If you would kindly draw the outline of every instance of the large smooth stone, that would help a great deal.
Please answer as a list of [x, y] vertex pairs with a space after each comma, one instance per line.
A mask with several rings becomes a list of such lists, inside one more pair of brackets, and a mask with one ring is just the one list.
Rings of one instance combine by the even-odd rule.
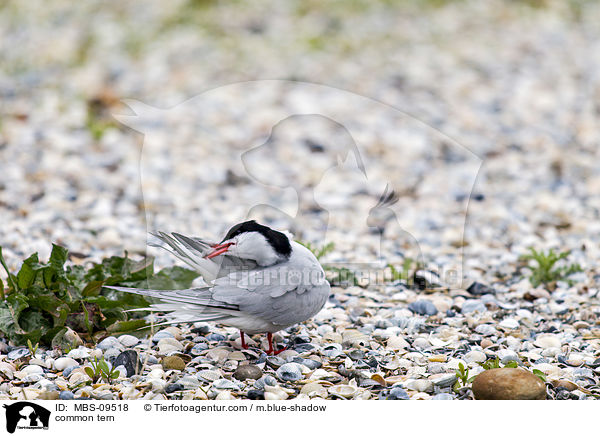
[[472, 390], [476, 400], [544, 400], [546, 397], [546, 388], [544, 382], [531, 372], [517, 368], [495, 368], [483, 372], [475, 378], [472, 385]]

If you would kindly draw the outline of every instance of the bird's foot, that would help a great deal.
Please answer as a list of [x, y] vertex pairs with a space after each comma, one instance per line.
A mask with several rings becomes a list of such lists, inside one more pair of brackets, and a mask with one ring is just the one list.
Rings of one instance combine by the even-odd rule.
[[282, 352], [288, 349], [287, 348], [287, 347], [277, 350], [274, 350], [272, 338], [272, 333], [267, 333], [267, 336], [269, 348], [268, 347], [267, 354], [270, 355], [277, 355]]

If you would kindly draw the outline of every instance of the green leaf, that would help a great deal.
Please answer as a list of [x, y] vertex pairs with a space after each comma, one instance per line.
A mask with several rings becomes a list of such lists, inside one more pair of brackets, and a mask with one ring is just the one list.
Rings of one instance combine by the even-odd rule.
[[82, 300], [81, 304], [84, 315], [84, 323], [87, 330], [90, 336], [92, 335], [93, 331], [93, 326], [91, 322], [90, 321], [89, 312], [84, 302]]
[[49, 260], [49, 264], [53, 267], [54, 270], [59, 271], [63, 271], [63, 268], [68, 256], [68, 250], [61, 246], [52, 243], [52, 249]]
[[28, 307], [27, 298], [20, 294], [16, 294], [12, 293], [4, 301], [0, 302], [0, 330], [11, 339], [16, 334], [21, 334], [25, 333], [19, 325], [18, 320], [21, 312]]
[[174, 287], [171, 289], [186, 289], [191, 287], [193, 281], [198, 277], [199, 277], [199, 273], [195, 271], [177, 266], [163, 269], [155, 276], [150, 278], [149, 281], [151, 281], [155, 277], [159, 275], [169, 277], [174, 283]]
[[145, 319], [134, 319], [132, 320], [122, 321], [118, 321], [114, 323], [107, 328], [107, 332], [112, 334], [117, 333], [124, 333], [129, 332], [143, 328], [147, 326]]
[[32, 310], [28, 308], [24, 310], [21, 314], [19, 318], [19, 324], [24, 331], [28, 332], [39, 329], [44, 332], [50, 328], [51, 324], [49, 320], [45, 318], [41, 312], [36, 310]]
[[88, 367], [84, 367], [84, 370], [85, 372], [90, 378], [95, 379], [95, 375], [94, 370], [91, 369], [93, 368]]
[[29, 340], [35, 342], [39, 342], [44, 332], [44, 330], [40, 328], [32, 330], [26, 332], [26, 333], [19, 335], [17, 339], [14, 341], [20, 344], [24, 344], [26, 340]]
[[62, 316], [61, 311], [65, 309], [66, 305], [63, 301], [58, 298], [53, 294], [49, 293], [43, 293], [45, 294], [36, 295], [35, 298], [30, 298], [29, 303], [31, 307], [37, 308], [48, 313], [52, 316], [58, 318]]
[[19, 289], [25, 289], [32, 285], [35, 279], [36, 272], [39, 268], [39, 261], [37, 253], [34, 253], [28, 258], [24, 261], [20, 270], [17, 274], [17, 285]]
[[103, 359], [99, 361], [98, 366], [99, 370], [105, 373], [109, 373], [110, 371], [107, 362]]
[[89, 282], [84, 288], [81, 294], [81, 295], [85, 297], [90, 296], [95, 296], [99, 295], [103, 284], [103, 281], [99, 281], [96, 280]]
[[512, 360], [508, 362], [503, 366], [506, 368], [516, 368], [518, 367], [518, 363], [516, 361]]
[[163, 290], [176, 289], [187, 289], [191, 287], [192, 283], [199, 275], [198, 272], [177, 266], [165, 268], [154, 275], [150, 276], [146, 279], [132, 282], [123, 282], [122, 284], [130, 287], [139, 288], [143, 288]]
[[533, 369], [533, 374], [539, 377], [542, 381], [546, 382], [547, 378], [545, 373], [538, 369]]
[[477, 376], [472, 376], [474, 377], [470, 377], [467, 381], [467, 383], [472, 383], [476, 377]]

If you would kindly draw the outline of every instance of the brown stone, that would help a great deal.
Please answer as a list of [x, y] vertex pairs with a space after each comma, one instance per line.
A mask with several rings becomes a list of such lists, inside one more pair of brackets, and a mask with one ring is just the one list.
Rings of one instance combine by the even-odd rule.
[[493, 345], [493, 342], [490, 340], [486, 338], [481, 341], [480, 346], [485, 349]]
[[518, 368], [495, 368], [483, 372], [475, 378], [472, 385], [472, 390], [476, 400], [542, 400], [546, 398], [546, 388], [544, 383], [539, 377], [528, 371]]
[[163, 357], [162, 363], [163, 369], [167, 370], [169, 369], [180, 370], [180, 371], [184, 370], [186, 365], [184, 361], [180, 357], [171, 355], [173, 356], [168, 356], [164, 358]]
[[243, 381], [247, 379], [252, 379], [257, 380], [262, 377], [262, 370], [258, 366], [254, 365], [242, 365], [237, 368], [238, 369], [234, 372], [233, 377], [239, 380]]

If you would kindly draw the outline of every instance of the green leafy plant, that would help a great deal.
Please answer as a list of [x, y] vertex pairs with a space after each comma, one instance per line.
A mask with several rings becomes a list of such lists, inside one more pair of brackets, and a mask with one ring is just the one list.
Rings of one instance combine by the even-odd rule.
[[27, 339], [27, 345], [31, 356], [34, 357], [35, 357], [37, 351], [39, 346], [40, 345], [36, 343], [35, 346], [33, 344], [30, 339]]
[[410, 288], [414, 283], [414, 272], [415, 272], [423, 268], [425, 266], [420, 262], [415, 260], [409, 257], [405, 257], [401, 266], [397, 267], [390, 263], [388, 266], [391, 272], [391, 276], [390, 281], [396, 281], [401, 280], [405, 282]]
[[10, 272], [0, 250], [0, 263], [8, 274], [6, 293], [2, 284], [0, 307], [0, 331], [15, 344], [37, 343], [45, 345], [57, 345], [70, 328], [82, 338], [91, 341], [97, 337], [134, 330], [146, 326], [139, 312], [126, 312], [126, 310], [147, 307], [148, 303], [142, 296], [105, 289], [103, 285], [121, 285], [131, 287], [149, 287], [155, 289], [180, 289], [189, 287], [198, 274], [193, 271], [178, 267], [167, 268], [155, 273], [152, 258], [147, 258], [137, 261], [129, 258], [126, 252], [123, 257], [114, 256], [89, 265], [67, 265], [68, 252], [66, 248], [54, 244], [49, 259], [46, 263], [40, 261], [36, 252], [24, 260], [20, 270], [15, 274]]
[[87, 366], [83, 369], [90, 378], [91, 378], [93, 383], [95, 383], [102, 378], [109, 384], [120, 375], [119, 371], [115, 370], [111, 370], [107, 362], [102, 357], [99, 361], [96, 356], [93, 362], [89, 362], [91, 366]]
[[[354, 286], [359, 284], [355, 273], [347, 267], [336, 266], [331, 264], [323, 263], [322, 265], [326, 275], [327, 280], [329, 281], [331, 285], [344, 287], [347, 286]], [[310, 243], [311, 242], [296, 241], [311, 251], [319, 261], [320, 260], [335, 249], [335, 244], [331, 242], [319, 247]]]
[[489, 359], [482, 363], [478, 364], [486, 370], [500, 368], [500, 360], [497, 356], [495, 359]]
[[548, 252], [538, 251], [530, 247], [530, 253], [519, 257], [524, 261], [529, 261], [533, 260], [536, 264], [532, 269], [532, 274], [529, 279], [533, 286], [537, 286], [561, 280], [565, 280], [571, 284], [573, 283], [568, 280], [568, 276], [574, 273], [584, 271], [578, 263], [574, 263], [561, 266], [556, 265], [559, 261], [564, 260], [570, 255], [570, 251], [565, 251], [557, 254], [552, 248]]
[[500, 360], [497, 356], [495, 359], [489, 359], [485, 362], [481, 363], [478, 364], [486, 370], [504, 367], [507, 368], [514, 368], [518, 367], [518, 362], [517, 362], [513, 360], [509, 361], [505, 364], [502, 367], [500, 364]]
[[[497, 356], [495, 359], [489, 359], [483, 363], [478, 364], [487, 370], [492, 369], [504, 367], [505, 368], [515, 368], [519, 367], [518, 362], [512, 360], [508, 362], [502, 366], [500, 364], [500, 360]], [[538, 376], [543, 382], [546, 382], [546, 375], [541, 371], [537, 369], [533, 369], [532, 371], [534, 375]]]
[[346, 267], [338, 267], [331, 265], [324, 265], [324, 269], [326, 273], [327, 279], [331, 285], [336, 286], [344, 287], [349, 286], [355, 286], [359, 285], [358, 279], [353, 271]]
[[545, 373], [540, 370], [536, 369], [533, 369], [532, 371], [534, 375], [535, 375], [540, 378], [543, 382], [546, 382], [547, 379]]
[[469, 369], [461, 362], [459, 362], [459, 367], [456, 371], [457, 380], [453, 387], [453, 389], [455, 392], [471, 383], [474, 380], [475, 376], [469, 378]]
[[319, 260], [326, 255], [333, 251], [335, 247], [335, 245], [332, 241], [322, 246], [318, 247], [314, 245], [309, 242], [295, 241], [297, 242], [305, 247], [311, 251], [315, 256]]

